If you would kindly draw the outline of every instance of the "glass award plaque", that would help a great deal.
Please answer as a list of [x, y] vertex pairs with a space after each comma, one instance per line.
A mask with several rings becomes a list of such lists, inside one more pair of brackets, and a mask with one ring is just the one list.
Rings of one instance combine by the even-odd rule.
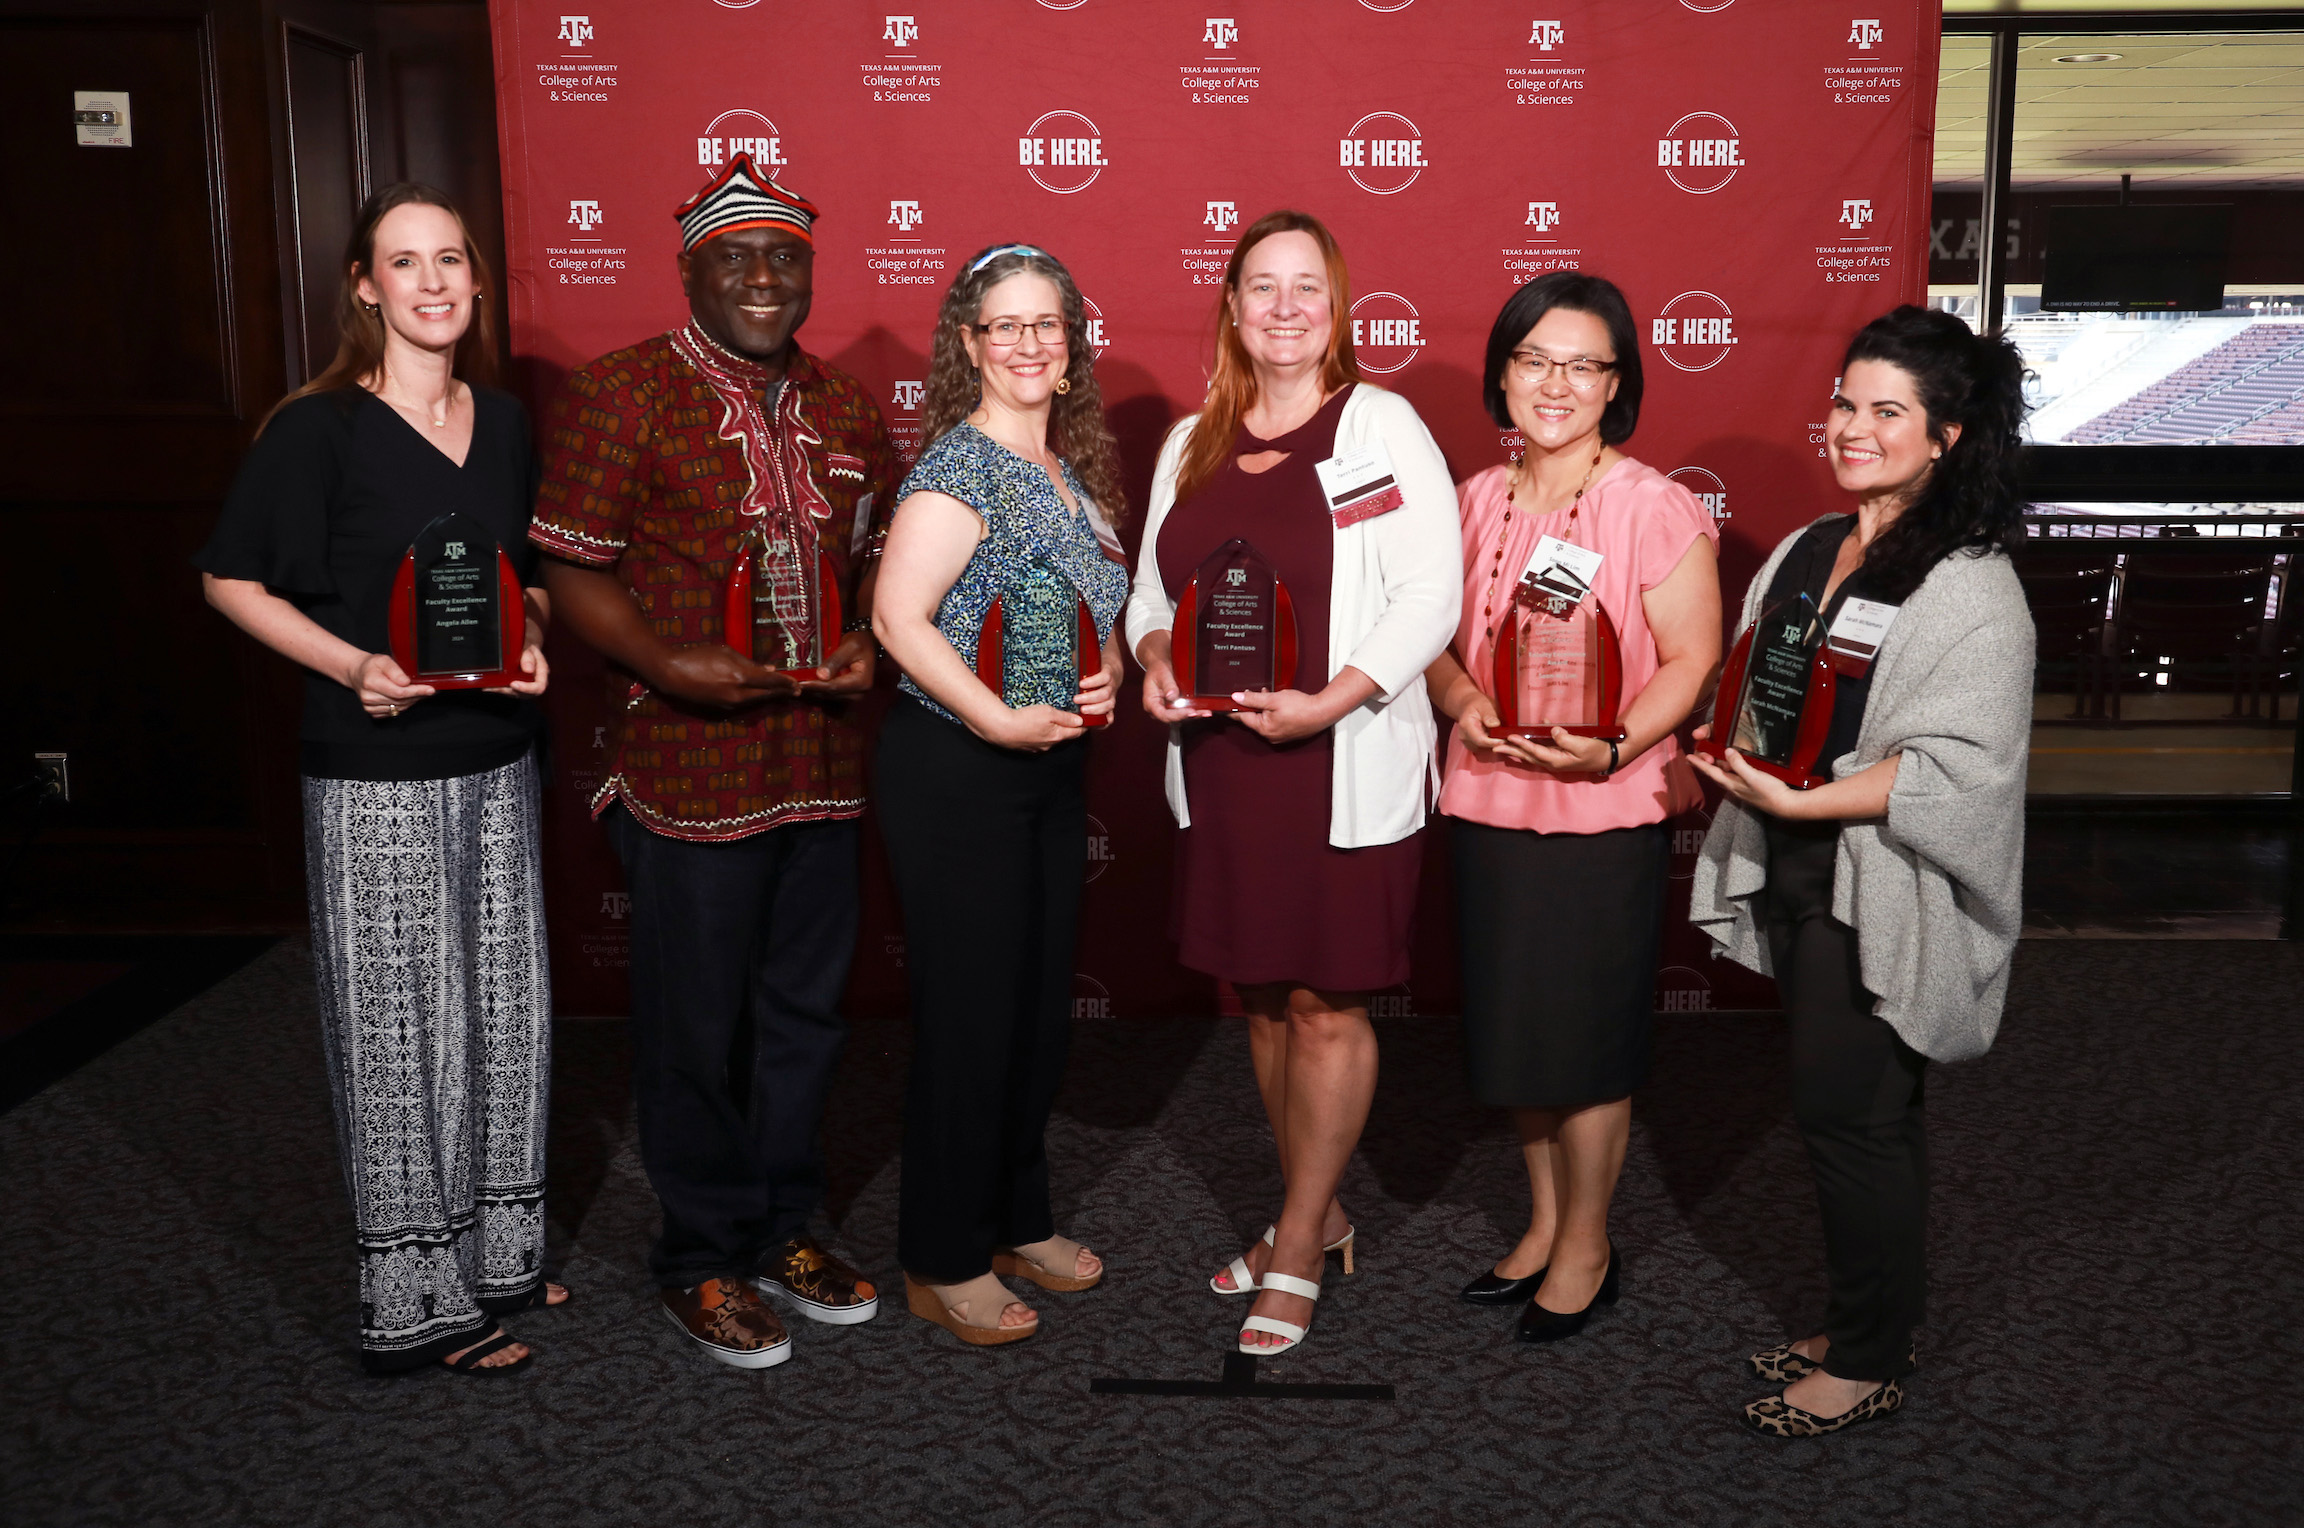
[[1813, 599], [1803, 592], [1764, 611], [1735, 644], [1722, 671], [1711, 726], [1712, 736], [1696, 745], [1699, 752], [1717, 760], [1732, 746], [1759, 770], [1802, 790], [1828, 782], [1830, 776], [1817, 772], [1834, 705], [1836, 671], [1825, 650], [1827, 632]]
[[1501, 720], [1490, 732], [1501, 737], [1548, 738], [1556, 726], [1574, 735], [1621, 742], [1628, 734], [1618, 721], [1622, 684], [1622, 654], [1618, 631], [1595, 595], [1578, 585], [1550, 584], [1531, 578], [1520, 583], [1492, 640], [1494, 654], [1492, 684]]
[[1223, 544], [1200, 564], [1177, 606], [1172, 626], [1172, 664], [1185, 707], [1209, 711], [1236, 711], [1244, 708], [1230, 697], [1237, 692], [1286, 690], [1296, 683], [1298, 628], [1291, 595], [1269, 562], [1246, 540], [1235, 538]]
[[481, 523], [462, 513], [449, 513], [429, 523], [403, 555], [393, 582], [386, 619], [391, 655], [411, 680], [437, 689], [504, 688], [526, 677], [519, 666], [526, 628], [525, 598], [520, 578], [508, 554]]
[[[995, 597], [985, 615], [976, 646], [975, 672], [980, 680], [1012, 708], [1042, 703], [1067, 711], [1077, 710], [1077, 692], [1084, 682], [1102, 671], [1102, 647], [1093, 611], [1064, 577], [1046, 566], [1034, 566], [1016, 586]], [[1098, 727], [1110, 724], [1111, 714], [1082, 714], [1083, 726]]]
[[843, 619], [838, 568], [828, 551], [816, 547], [812, 561], [806, 548], [791, 538], [767, 535], [764, 526], [743, 536], [725, 583], [724, 642], [737, 653], [796, 681], [813, 680], [841, 639]]

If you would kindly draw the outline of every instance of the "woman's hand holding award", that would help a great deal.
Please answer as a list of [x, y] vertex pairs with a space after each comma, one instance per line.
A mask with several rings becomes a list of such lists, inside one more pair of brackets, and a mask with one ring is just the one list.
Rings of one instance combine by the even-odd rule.
[[[981, 682], [1013, 709], [1041, 702], [1063, 710], [1075, 710], [1078, 687], [1102, 672], [1102, 645], [1094, 613], [1069, 582], [1053, 569], [1036, 565], [1017, 586], [995, 597], [988, 608], [976, 644], [975, 672]], [[1109, 712], [1079, 716], [1084, 727], [1107, 726], [1113, 718]]]
[[1244, 709], [1233, 697], [1236, 693], [1285, 690], [1295, 685], [1299, 633], [1291, 594], [1269, 562], [1247, 541], [1234, 537], [1202, 561], [1178, 603], [1172, 625], [1171, 654], [1181, 708], [1220, 712]]
[[413, 683], [436, 689], [506, 689], [528, 677], [521, 665], [527, 618], [524, 589], [509, 555], [483, 525], [462, 513], [449, 513], [429, 523], [403, 555], [392, 586], [387, 613], [387, 632], [392, 658]]
[[1541, 538], [1530, 564], [1492, 638], [1493, 662], [1491, 681], [1500, 721], [1487, 730], [1495, 737], [1550, 739], [1556, 728], [1577, 736], [1620, 742], [1627, 735], [1619, 720], [1623, 665], [1618, 630], [1591, 588], [1603, 554], [1549, 536]]
[[1696, 743], [1697, 753], [1718, 761], [1730, 747], [1755, 769], [1802, 791], [1829, 782], [1817, 769], [1831, 723], [1837, 671], [1826, 650], [1826, 630], [1813, 600], [1804, 592], [1767, 609], [1736, 642], [1723, 669], [1709, 736]]

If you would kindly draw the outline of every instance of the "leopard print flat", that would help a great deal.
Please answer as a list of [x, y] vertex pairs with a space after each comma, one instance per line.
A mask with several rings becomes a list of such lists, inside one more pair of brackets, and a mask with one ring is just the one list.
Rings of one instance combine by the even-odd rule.
[[[1821, 1362], [1796, 1352], [1792, 1343], [1788, 1342], [1749, 1356], [1748, 1362], [1754, 1374], [1762, 1380], [1774, 1383], [1789, 1384], [1821, 1369]], [[1916, 1368], [1916, 1339], [1907, 1354], [1907, 1367]]]
[[1821, 1369], [1820, 1362], [1797, 1352], [1791, 1343], [1787, 1342], [1750, 1356], [1748, 1362], [1753, 1372], [1758, 1378], [1772, 1383], [1789, 1384]]
[[1748, 1404], [1741, 1413], [1746, 1424], [1756, 1431], [1773, 1436], [1790, 1438], [1822, 1436], [1892, 1413], [1901, 1407], [1904, 1397], [1900, 1384], [1892, 1379], [1844, 1413], [1833, 1418], [1821, 1418], [1785, 1401], [1781, 1395], [1766, 1397]]

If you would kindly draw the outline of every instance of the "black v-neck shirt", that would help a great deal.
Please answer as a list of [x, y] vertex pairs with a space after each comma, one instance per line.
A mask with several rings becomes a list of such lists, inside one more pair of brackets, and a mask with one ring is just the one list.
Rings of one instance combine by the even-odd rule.
[[[1814, 601], [1827, 631], [1849, 598], [1877, 599], [1870, 582], [1870, 570], [1861, 564], [1835, 589], [1828, 603], [1823, 594], [1840, 551], [1859, 523], [1853, 513], [1820, 521], [1808, 529], [1779, 566], [1763, 602], [1764, 610], [1804, 592]], [[1843, 671], [1835, 676], [1834, 707], [1820, 762], [1825, 765], [1855, 749], [1868, 703], [1869, 672], [1856, 676]]]
[[[526, 411], [510, 394], [475, 386], [473, 440], [460, 467], [389, 405], [360, 388], [299, 398], [272, 418], [242, 463], [213, 535], [192, 560], [217, 577], [256, 581], [295, 604], [324, 629], [367, 652], [388, 652], [388, 596], [403, 554], [433, 519], [459, 511], [485, 526], [510, 556], [524, 586], [535, 585], [537, 553], [526, 536], [538, 473]], [[504, 692], [440, 691], [381, 721], [366, 716], [355, 693], [333, 679], [307, 671], [301, 733], [303, 773], [314, 777], [380, 781], [454, 778], [499, 767], [526, 754], [541, 731], [542, 711], [534, 699]]]

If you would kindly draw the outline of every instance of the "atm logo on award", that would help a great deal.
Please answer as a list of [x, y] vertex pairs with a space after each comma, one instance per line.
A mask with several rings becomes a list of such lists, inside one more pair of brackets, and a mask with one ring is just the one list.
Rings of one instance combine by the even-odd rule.
[[1732, 313], [1724, 300], [1708, 291], [1689, 291], [1672, 298], [1652, 321], [1651, 342], [1665, 361], [1677, 369], [1689, 372], [1708, 371], [1727, 358], [1737, 344]]
[[1239, 29], [1234, 19], [1227, 17], [1208, 17], [1205, 22], [1203, 43], [1219, 51], [1228, 51], [1239, 38]]
[[789, 162], [781, 147], [780, 129], [762, 114], [746, 109], [734, 109], [716, 116], [696, 140], [699, 165], [721, 167], [739, 154], [748, 154], [757, 167], [772, 172], [787, 167]]
[[1724, 188], [1745, 164], [1736, 127], [1724, 117], [1712, 112], [1694, 112], [1679, 118], [1658, 141], [1657, 163], [1676, 187], [1696, 195], [1710, 194]]
[[595, 199], [571, 199], [568, 224], [587, 231], [602, 224], [603, 216], [599, 201]]
[[1708, 510], [1716, 524], [1723, 524], [1731, 518], [1727, 492], [1723, 480], [1709, 470], [1699, 466], [1684, 466], [1667, 474], [1667, 478], [1679, 483]]
[[1091, 120], [1076, 112], [1061, 110], [1042, 114], [1019, 139], [1019, 164], [1027, 169], [1034, 182], [1054, 194], [1074, 194], [1092, 185], [1107, 164], [1101, 132]]
[[887, 223], [906, 233], [924, 221], [920, 203], [916, 200], [891, 199]]
[[1851, 19], [1850, 31], [1846, 41], [1864, 51], [1869, 51], [1883, 41], [1883, 29], [1879, 19]]
[[1548, 201], [1531, 201], [1527, 205], [1529, 211], [1524, 225], [1540, 232], [1547, 232], [1559, 225], [1560, 215], [1557, 202]]
[[908, 47], [918, 42], [919, 29], [913, 16], [887, 15], [884, 19], [883, 41], [898, 47]]
[[1398, 113], [1383, 111], [1368, 114], [1352, 125], [1340, 142], [1340, 164], [1359, 187], [1377, 195], [1394, 195], [1412, 185], [1427, 165], [1420, 128]]
[[1859, 232], [1876, 217], [1870, 199], [1843, 199], [1838, 222], [1853, 232]]
[[1557, 20], [1533, 20], [1531, 24], [1531, 33], [1527, 43], [1541, 52], [1550, 52], [1560, 47], [1564, 39], [1564, 24]]
[[1239, 220], [1236, 203], [1229, 200], [1211, 200], [1206, 203], [1206, 211], [1202, 224], [1219, 234], [1237, 225]]
[[1351, 307], [1352, 337], [1360, 369], [1377, 375], [1399, 372], [1415, 359], [1423, 344], [1420, 314], [1407, 298], [1392, 292], [1371, 292], [1356, 300]]
[[575, 15], [559, 17], [558, 40], [571, 47], [581, 47], [591, 42], [595, 35], [595, 30], [588, 16]]

